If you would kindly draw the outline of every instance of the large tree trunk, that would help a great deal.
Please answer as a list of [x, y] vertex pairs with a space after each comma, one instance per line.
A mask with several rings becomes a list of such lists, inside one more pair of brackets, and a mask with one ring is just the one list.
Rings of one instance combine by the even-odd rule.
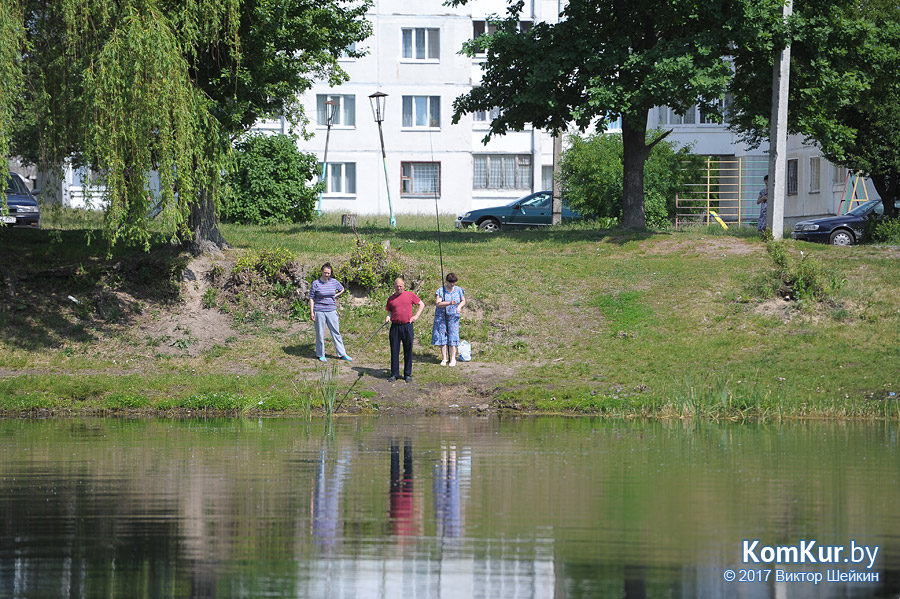
[[622, 226], [626, 228], [646, 228], [646, 222], [644, 204], [644, 167], [649, 151], [646, 141], [647, 127], [647, 112], [643, 111], [635, 115], [623, 115], [623, 211]]
[[900, 193], [900, 172], [893, 170], [888, 173], [880, 175], [871, 175], [871, 179], [884, 204], [884, 214], [885, 218], [896, 218], [898, 215], [895, 204]]
[[191, 252], [197, 255], [230, 247], [222, 235], [218, 227], [218, 221], [214, 203], [209, 198], [207, 190], [203, 188], [197, 201], [192, 205], [188, 223], [190, 229], [193, 233], [193, 238], [189, 244]]

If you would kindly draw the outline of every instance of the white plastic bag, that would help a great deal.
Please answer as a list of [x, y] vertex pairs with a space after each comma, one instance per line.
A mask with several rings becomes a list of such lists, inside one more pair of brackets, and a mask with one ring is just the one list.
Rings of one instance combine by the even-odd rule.
[[458, 347], [459, 359], [461, 361], [466, 362], [471, 360], [471, 347], [470, 343], [466, 340], [461, 340]]

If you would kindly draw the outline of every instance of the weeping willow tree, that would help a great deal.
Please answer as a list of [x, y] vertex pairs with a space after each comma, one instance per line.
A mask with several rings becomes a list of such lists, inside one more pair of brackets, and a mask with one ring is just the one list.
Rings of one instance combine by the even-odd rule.
[[[15, 3], [4, 0], [0, 5], [0, 156], [9, 156], [12, 133], [21, 99], [22, 72], [21, 65], [22, 51], [24, 47], [24, 33], [21, 7]], [[0, 185], [0, 194], [5, 194], [6, 185]], [[0, 197], [0, 207], [5, 202], [5, 198]]]
[[[370, 27], [364, 16], [370, 0], [35, 0], [3, 0], [0, 16], [4, 40], [0, 44], [0, 77], [17, 91], [0, 95], [0, 126], [10, 122], [11, 139], [0, 134], [0, 154], [14, 152], [46, 170], [60, 169], [66, 160], [88, 167], [102, 177], [108, 241], [150, 245], [148, 215], [155, 206], [165, 227], [178, 241], [225, 243], [218, 229], [215, 211], [232, 139], [259, 119], [278, 114], [299, 116], [295, 98], [320, 78], [336, 84], [347, 78], [336, 62], [345, 48], [369, 35]], [[147, 173], [159, 173], [159, 196], [150, 192]]]

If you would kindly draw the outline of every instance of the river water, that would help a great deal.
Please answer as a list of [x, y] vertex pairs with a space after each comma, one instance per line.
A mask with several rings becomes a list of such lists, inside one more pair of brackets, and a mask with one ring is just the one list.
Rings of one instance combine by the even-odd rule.
[[0, 598], [113, 597], [144, 598], [314, 597], [318, 598], [771, 597], [900, 597], [900, 456], [896, 425], [848, 423], [738, 424], [616, 421], [582, 418], [441, 417], [346, 417], [331, 422], [284, 419], [82, 419], [0, 420]]

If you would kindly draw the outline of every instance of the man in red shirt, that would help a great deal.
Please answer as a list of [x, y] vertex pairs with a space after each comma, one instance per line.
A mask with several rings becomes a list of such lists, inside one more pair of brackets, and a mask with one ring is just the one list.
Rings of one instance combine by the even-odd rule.
[[[405, 282], [403, 278], [397, 278], [394, 283], [395, 293], [388, 298], [385, 309], [389, 312], [385, 322], [391, 322], [389, 334], [391, 357], [391, 374], [388, 381], [395, 382], [399, 377], [399, 352], [402, 343], [404, 355], [404, 378], [406, 382], [411, 382], [412, 360], [412, 351], [414, 335], [412, 323], [418, 319], [424, 308], [424, 304], [416, 294], [405, 290]], [[417, 311], [413, 315], [413, 305], [418, 305]]]

